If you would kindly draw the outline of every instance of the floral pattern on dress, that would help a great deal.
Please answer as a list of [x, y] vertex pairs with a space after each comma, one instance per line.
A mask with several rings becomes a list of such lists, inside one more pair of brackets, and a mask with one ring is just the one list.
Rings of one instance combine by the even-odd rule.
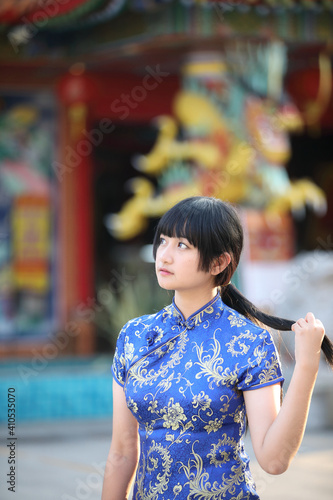
[[249, 458], [245, 452], [242, 439], [246, 428], [246, 416], [243, 392], [283, 381], [278, 356], [270, 334], [225, 305], [217, 295], [212, 301], [185, 320], [174, 302], [156, 314], [134, 319], [127, 323], [119, 334], [112, 368], [115, 379], [124, 389], [128, 406], [139, 423], [140, 453], [134, 488], [133, 500], [238, 500], [242, 499], [255, 500], [259, 499], [249, 468]]

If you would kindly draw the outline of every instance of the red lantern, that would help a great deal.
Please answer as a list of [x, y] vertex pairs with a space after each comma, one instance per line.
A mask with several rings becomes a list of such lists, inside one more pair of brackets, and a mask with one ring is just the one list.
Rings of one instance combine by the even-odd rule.
[[71, 72], [61, 77], [58, 83], [58, 94], [63, 104], [68, 105], [79, 103], [91, 103], [96, 98], [97, 92], [97, 81], [90, 75], [85, 74], [83, 68], [81, 73], [77, 68], [84, 67], [78, 63], [71, 68]]

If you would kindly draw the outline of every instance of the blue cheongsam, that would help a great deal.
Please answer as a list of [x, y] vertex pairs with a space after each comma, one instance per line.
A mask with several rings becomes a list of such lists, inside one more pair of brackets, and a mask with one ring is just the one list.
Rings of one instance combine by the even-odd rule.
[[157, 313], [130, 320], [119, 333], [112, 369], [116, 382], [124, 388], [128, 407], [139, 423], [140, 456], [135, 479], [133, 500], [222, 500], [259, 499], [249, 468], [249, 459], [244, 450], [242, 438], [246, 427], [246, 417], [243, 391], [252, 390], [283, 381], [278, 356], [270, 334], [224, 304], [218, 295], [186, 320], [174, 302]]

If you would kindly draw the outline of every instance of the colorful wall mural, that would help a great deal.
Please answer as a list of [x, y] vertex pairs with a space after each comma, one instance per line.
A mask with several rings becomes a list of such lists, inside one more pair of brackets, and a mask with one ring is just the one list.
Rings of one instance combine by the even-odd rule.
[[56, 284], [55, 277], [56, 258], [54, 241], [56, 228], [56, 195], [51, 166], [55, 136], [54, 131], [54, 104], [51, 95], [40, 92], [35, 93], [3, 94], [0, 99], [0, 278], [0, 339], [13, 339], [24, 336], [44, 336], [54, 327], [56, 302]]

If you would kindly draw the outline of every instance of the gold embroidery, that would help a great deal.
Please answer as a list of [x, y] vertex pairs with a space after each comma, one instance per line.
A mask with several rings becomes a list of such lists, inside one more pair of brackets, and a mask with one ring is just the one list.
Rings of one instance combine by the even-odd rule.
[[279, 375], [278, 374], [278, 370], [279, 366], [278, 361], [276, 358], [276, 356], [272, 356], [272, 357], [270, 361], [265, 360], [264, 365], [266, 369], [262, 371], [259, 375], [259, 379], [261, 384], [263, 384], [269, 382], [273, 380], [278, 379]]
[[138, 411], [138, 407], [136, 402], [134, 402], [132, 398], [129, 398], [127, 402], [127, 405], [130, 410], [135, 413], [139, 412]]
[[207, 455], [208, 459], [210, 456], [210, 463], [218, 467], [220, 467], [230, 459], [230, 453], [225, 450], [221, 450], [222, 447], [231, 446], [235, 448], [237, 447], [236, 441], [232, 438], [228, 438], [226, 434], [223, 434], [222, 438], [217, 443], [212, 445], [211, 452]]
[[[215, 336], [216, 332], [215, 330], [213, 337], [213, 343], [210, 344], [211, 348], [208, 351], [203, 348], [203, 343], [199, 346], [195, 344], [197, 355], [199, 361], [195, 363], [201, 367], [201, 369], [196, 375], [197, 380], [203, 376], [207, 376], [209, 382], [209, 387], [211, 390], [214, 386], [225, 385], [229, 386], [235, 384], [238, 376], [237, 365], [235, 370], [232, 373], [229, 367], [228, 367], [223, 370], [223, 365], [224, 361], [222, 357], [219, 358], [221, 347]], [[212, 354], [207, 354], [212, 351]]]
[[[139, 467], [137, 476], [138, 480], [137, 481], [138, 491], [135, 499], [148, 500], [157, 500], [159, 495], [167, 490], [169, 479], [171, 475], [171, 465], [173, 461], [167, 448], [164, 447], [160, 444], [158, 444], [153, 440], [145, 459], [145, 454], [142, 454], [143, 459]], [[149, 491], [147, 488], [143, 488], [144, 479], [146, 474], [150, 474], [158, 469], [159, 473], [155, 476], [157, 480], [153, 485], [152, 481], [149, 485]], [[161, 459], [161, 465], [160, 463], [159, 456]]]
[[234, 314], [230, 314], [228, 317], [229, 322], [231, 327], [235, 326], [239, 328], [240, 327], [244, 326], [247, 324], [245, 320], [244, 320], [240, 317], [239, 317]]
[[211, 400], [208, 395], [205, 394], [204, 391], [201, 391], [198, 395], [194, 395], [192, 402], [193, 408], [199, 408], [200, 406], [200, 410], [204, 411], [210, 407]]
[[242, 465], [238, 458], [237, 463], [238, 464], [231, 467], [231, 473], [227, 478], [223, 473], [221, 484], [216, 481], [212, 484], [209, 480], [209, 475], [205, 470], [203, 466], [203, 461], [200, 455], [194, 451], [194, 445], [199, 442], [198, 440], [193, 442], [191, 455], [194, 457], [189, 460], [187, 465], [181, 463], [180, 469], [183, 470], [188, 480], [185, 484], [188, 484], [190, 489], [190, 494], [189, 498], [194, 498], [198, 500], [229, 500], [236, 490], [235, 486], [244, 481], [244, 474], [242, 469]]
[[182, 490], [182, 486], [179, 482], [178, 484], [174, 486], [173, 491], [173, 492], [175, 496], [176, 497]]
[[211, 432], [215, 432], [219, 430], [222, 426], [225, 416], [219, 419], [217, 418], [214, 419], [216, 420], [210, 420], [208, 423], [208, 425], [204, 426], [204, 428], [209, 435]]
[[163, 424], [164, 427], [169, 428], [171, 427], [173, 430], [177, 430], [179, 427], [180, 422], [183, 421], [187, 420], [187, 417], [185, 416], [183, 408], [181, 407], [179, 403], [177, 403], [173, 404], [173, 398], [171, 398], [169, 405], [167, 409], [164, 409], [164, 413], [163, 418], [165, 421]]
[[[247, 339], [251, 342], [252, 342], [256, 339], [256, 335], [252, 333], [248, 330], [246, 330], [245, 333], [241, 333], [237, 336], [233, 336], [230, 342], [225, 344], [228, 348], [227, 352], [231, 352], [232, 356], [236, 356], [244, 354], [247, 354], [250, 348], [250, 344], [246, 343]], [[238, 349], [234, 348], [237, 343]]]
[[165, 378], [169, 370], [172, 369], [179, 364], [186, 350], [186, 345], [189, 339], [186, 331], [179, 333], [176, 339], [172, 339], [161, 346], [157, 347], [154, 351], [154, 354], [158, 356], [161, 351], [164, 354], [172, 353], [168, 361], [159, 365], [158, 370], [151, 369], [148, 373], [147, 367], [150, 365], [150, 360], [148, 355], [139, 360], [129, 369], [128, 374], [130, 373], [132, 380], [134, 386], [152, 385], [160, 377]]
[[[121, 377], [126, 373], [125, 391], [128, 406], [138, 420], [141, 439], [141, 450], [133, 500], [176, 500], [186, 498], [196, 500], [242, 500], [256, 498], [255, 489], [240, 442], [245, 426], [245, 413], [244, 398], [236, 387], [249, 388], [270, 382], [280, 377], [279, 364], [269, 334], [229, 311], [223, 316], [223, 308], [214, 304], [193, 317], [196, 327], [191, 330], [179, 331], [179, 327], [169, 321], [174, 309], [166, 310], [158, 316], [159, 323], [148, 324], [145, 317], [144, 328], [127, 331], [125, 346], [122, 339], [116, 356], [116, 367]], [[147, 331], [156, 331], [161, 345], [151, 347], [142, 342]], [[229, 327], [236, 327], [235, 335], [231, 336]], [[163, 329], [161, 318], [166, 325]]]

